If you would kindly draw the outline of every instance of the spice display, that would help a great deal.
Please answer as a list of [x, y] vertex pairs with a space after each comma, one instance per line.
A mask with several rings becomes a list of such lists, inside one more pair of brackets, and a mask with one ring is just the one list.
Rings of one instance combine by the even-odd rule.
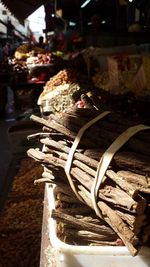
[[18, 203], [17, 201], [12, 203], [7, 202], [7, 205], [6, 210], [3, 211], [3, 218], [1, 218], [0, 225], [1, 229], [5, 230], [21, 230], [29, 228], [33, 226], [39, 229], [41, 226], [41, 222], [42, 206], [41, 199], [37, 200], [37, 199], [27, 199], [23, 201], [21, 199]]
[[28, 158], [23, 158], [20, 163], [20, 167], [14, 179], [12, 187], [8, 195], [8, 198], [4, 208], [1, 212], [0, 221], [1, 234], [0, 237], [0, 265], [1, 267], [5, 266], [10, 267], [14, 266], [18, 266], [18, 261], [20, 267], [31, 266], [38, 267], [40, 258], [41, 238], [41, 233], [43, 210], [43, 202], [44, 188], [36, 186], [34, 184], [35, 177], [40, 179], [42, 171], [40, 166], [37, 166], [34, 161]]
[[9, 58], [8, 60], [8, 64], [10, 67], [12, 71], [16, 72], [23, 71], [27, 71], [28, 70], [27, 65], [25, 61], [18, 60], [15, 58]]
[[119, 94], [124, 94], [127, 92], [132, 91], [132, 84], [135, 76], [135, 72], [133, 73], [134, 72], [127, 70], [123, 70], [125, 71], [118, 71], [110, 74], [110, 73], [106, 71], [102, 72], [101, 71], [96, 73], [93, 77], [93, 82], [95, 86], [111, 93], [121, 95]]
[[16, 196], [21, 198], [28, 197], [26, 196], [31, 197], [35, 196], [36, 197], [41, 195], [42, 197], [43, 195], [43, 189], [42, 187], [34, 186], [34, 180], [41, 176], [42, 174], [42, 167], [38, 166], [32, 166], [34, 167], [29, 170], [26, 170], [26, 173], [19, 175], [16, 176], [13, 183], [11, 193], [10, 191], [9, 197], [16, 197]]
[[[26, 158], [22, 158], [21, 163], [18, 170], [17, 174], [15, 178], [19, 178], [21, 176], [25, 175], [28, 171], [33, 170], [31, 169], [37, 166], [37, 165], [34, 160], [31, 159], [30, 161], [29, 159], [25, 157]], [[14, 178], [14, 183], [16, 182]]]
[[15, 54], [14, 55], [16, 59], [22, 60], [26, 60], [31, 54], [32, 52], [33, 54], [33, 50], [35, 53], [45, 54], [46, 53], [45, 49], [38, 47], [36, 47], [32, 45], [27, 43], [27, 44], [20, 45], [16, 50]]
[[27, 58], [26, 63], [28, 66], [37, 65], [55, 64], [61, 63], [64, 61], [61, 59], [62, 58], [55, 55], [52, 53], [48, 53], [42, 54], [38, 53], [38, 54], [34, 56], [34, 51], [32, 56], [32, 53], [31, 56]]
[[102, 89], [106, 91], [110, 91], [110, 86], [108, 80], [109, 82], [109, 76], [108, 72], [102, 72], [100, 71], [96, 73], [93, 77], [93, 82], [96, 87]]
[[65, 69], [63, 70], [62, 70], [53, 77], [51, 78], [50, 79], [46, 84], [44, 88], [43, 95], [48, 92], [53, 90], [54, 88], [54, 87], [65, 84], [71, 84], [77, 82], [77, 79], [75, 79], [75, 73], [71, 70]]
[[49, 80], [44, 87], [44, 89], [40, 96], [38, 100], [38, 105], [39, 105], [46, 109], [50, 112], [55, 113], [63, 111], [68, 107], [74, 104], [79, 100], [81, 95], [84, 93], [88, 92], [89, 85], [87, 85], [87, 80], [83, 87], [83, 79], [84, 79], [81, 75], [77, 73], [72, 69], [64, 69], [60, 71]]
[[[39, 266], [40, 253], [40, 249], [41, 243], [40, 244], [41, 237], [41, 233], [39, 229], [37, 230], [39, 231], [30, 228], [30, 230], [26, 230], [15, 232], [9, 232], [3, 233], [1, 231], [0, 240], [0, 259], [1, 259], [0, 263], [0, 267], [6, 266], [9, 267], [16, 266], [23, 267], [28, 266], [32, 267]], [[32, 251], [31, 253], [31, 249], [32, 247]]]
[[[98, 207], [101, 212], [102, 219], [111, 227], [118, 236], [120, 244], [126, 245], [131, 254], [135, 256], [142, 245], [148, 245], [150, 235], [148, 230], [149, 224], [149, 183], [150, 185], [149, 176], [150, 171], [149, 166], [149, 158], [150, 154], [149, 143], [149, 131], [140, 131], [127, 142], [114, 156], [104, 175], [102, 182], [99, 188], [96, 202]], [[28, 155], [32, 158], [41, 163], [45, 168], [42, 177], [38, 182], [46, 182], [55, 183], [59, 186], [66, 188], [70, 185], [72, 190], [72, 184], [67, 178], [65, 170], [66, 163], [72, 142], [83, 125], [101, 113], [92, 109], [70, 109], [64, 113], [57, 115], [50, 115], [48, 121], [32, 115], [32, 119], [44, 126], [43, 131], [43, 139], [41, 135], [40, 141], [44, 146], [42, 151], [34, 149], [28, 150]], [[129, 128], [135, 126], [135, 122], [123, 119], [121, 116], [115, 113], [111, 113], [89, 128], [81, 139], [79, 147], [75, 151], [70, 173], [74, 185], [78, 194], [80, 201], [93, 209], [90, 192], [93, 186], [94, 179], [99, 162], [105, 151], [119, 135]], [[49, 137], [44, 138], [44, 132], [49, 133]]]

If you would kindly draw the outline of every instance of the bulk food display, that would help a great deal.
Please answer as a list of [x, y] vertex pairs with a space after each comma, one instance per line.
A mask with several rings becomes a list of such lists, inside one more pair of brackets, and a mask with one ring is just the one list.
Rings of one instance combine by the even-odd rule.
[[[109, 247], [109, 251], [113, 248], [126, 248], [129, 256], [140, 257], [142, 251], [150, 248], [150, 179], [149, 156], [150, 158], [149, 115], [145, 116], [145, 111], [148, 104], [145, 100], [141, 110], [141, 102], [137, 102], [139, 96], [145, 96], [149, 98], [148, 79], [145, 59], [139, 55], [102, 55], [97, 65], [93, 56], [85, 51], [84, 58], [87, 65], [87, 74], [78, 71], [78, 66], [74, 67], [68, 64], [64, 68], [61, 59], [50, 53], [36, 49], [28, 45], [18, 49], [12, 62], [14, 68], [22, 62], [23, 69], [26, 65], [30, 76], [36, 78], [34, 82], [44, 81], [43, 90], [39, 96], [37, 104], [40, 108], [41, 116], [32, 115], [30, 119], [39, 126], [42, 126], [42, 130], [29, 135], [28, 139], [38, 144], [36, 148], [31, 147], [27, 152], [28, 156], [38, 163], [32, 168], [27, 169], [27, 174], [23, 173], [17, 182], [14, 182], [10, 198], [21, 198], [20, 209], [24, 206], [24, 198], [28, 197], [33, 200], [26, 203], [30, 211], [30, 203], [34, 206], [34, 199], [38, 196], [38, 206], [41, 199], [40, 183], [46, 183], [52, 188], [55, 204], [50, 213], [50, 218], [56, 222], [56, 228], [57, 236], [64, 244], [88, 248], [98, 247], [102, 248]], [[54, 67], [56, 61], [62, 70], [54, 69], [55, 73], [46, 80], [43, 71], [43, 67], [50, 65]], [[9, 215], [17, 225], [18, 221], [10, 211], [10, 216], [6, 210], [6, 226]], [[34, 180], [34, 184], [39, 186], [32, 190], [29, 175]], [[23, 222], [23, 228], [25, 223], [25, 217], [20, 210]], [[11, 211], [14, 204], [10, 204]], [[26, 223], [30, 223], [30, 216]], [[37, 218], [37, 225], [39, 229], [39, 222]], [[28, 188], [24, 189], [28, 184]]]
[[[81, 100], [81, 96], [82, 96], [87, 93], [93, 87], [90, 80], [85, 76], [80, 73], [76, 72], [75, 69], [71, 68], [65, 68], [60, 71], [55, 75], [48, 80], [43, 89], [43, 91], [39, 97], [38, 102], [37, 102], [40, 107], [42, 113], [57, 113], [65, 111], [66, 108], [76, 104], [77, 102]], [[84, 102], [79, 104], [84, 105]]]
[[15, 175], [13, 179], [12, 186], [7, 198], [4, 209], [1, 210], [0, 223], [1, 232], [0, 239], [0, 266], [6, 266], [10, 267], [19, 265], [20, 267], [29, 266], [34, 267], [39, 265], [40, 256], [41, 236], [42, 219], [43, 209], [43, 205], [44, 187], [34, 186], [34, 180], [40, 178], [42, 173], [42, 167], [38, 165], [31, 158], [25, 157], [20, 160], [19, 169]]
[[37, 46], [27, 43], [28, 44], [23, 44], [19, 46], [16, 50], [13, 55], [5, 59], [1, 62], [2, 73], [5, 73], [9, 75], [12, 83], [35, 82], [42, 81], [44, 82], [59, 71], [65, 63], [65, 62], [61, 56], [59, 56], [55, 53], [46, 51], [46, 49], [41, 48]]
[[57, 227], [58, 235], [62, 240], [70, 244], [81, 245], [94, 245], [126, 246], [132, 256], [137, 255], [141, 247], [145, 246], [149, 246], [149, 240], [150, 236], [149, 229], [150, 225], [149, 216], [149, 183], [149, 155], [150, 151], [149, 142], [149, 133], [150, 127], [145, 125], [135, 123], [124, 118], [116, 113], [105, 110], [104, 113], [99, 110], [89, 109], [69, 108], [66, 112], [49, 116], [48, 120], [34, 116], [30, 117], [35, 121], [43, 126], [43, 132], [35, 135], [29, 136], [29, 139], [38, 138], [43, 146], [43, 150], [29, 149], [27, 153], [32, 158], [39, 162], [43, 167], [42, 179], [37, 180], [36, 183], [45, 182], [57, 185], [54, 192], [56, 199], [55, 209], [52, 213], [52, 217], [56, 219], [58, 223]]
[[[125, 90], [117, 91], [119, 87], [114, 83], [113, 91], [104, 89], [101, 83], [99, 88], [98, 83], [92, 84], [93, 77], [86, 76], [87, 83], [81, 74], [75, 73], [70, 69], [64, 69], [50, 79], [46, 84], [38, 100], [38, 105], [42, 107], [41, 112], [42, 118], [32, 115], [31, 119], [43, 127], [43, 131], [39, 133], [28, 136], [29, 140], [38, 140], [42, 145], [42, 149], [34, 149], [32, 148], [27, 151], [28, 155], [43, 166], [43, 173], [41, 178], [34, 182], [38, 184], [42, 182], [54, 185], [53, 194], [54, 194], [55, 204], [51, 211], [51, 218], [57, 222], [57, 235], [60, 240], [67, 244], [78, 246], [126, 247], [130, 255], [135, 256], [139, 255], [141, 248], [149, 247], [150, 236], [149, 229], [150, 225], [149, 214], [149, 206], [150, 194], [149, 187], [150, 183], [149, 178], [149, 155], [150, 157], [149, 134], [150, 128], [148, 120], [141, 116], [134, 105], [136, 101], [130, 102], [128, 97], [137, 99], [137, 95], [129, 90]], [[141, 67], [141, 56], [130, 56], [130, 61], [124, 55], [119, 66], [120, 72], [124, 61], [124, 68], [131, 67], [129, 63], [133, 60], [132, 69], [134, 65], [134, 70], [131, 77], [126, 68], [125, 71], [132, 79], [126, 81], [130, 88], [131, 82]], [[108, 58], [118, 67], [119, 58], [113, 56]], [[45, 118], [43, 111], [48, 112]], [[109, 83], [109, 78], [105, 80]]]
[[138, 49], [133, 46], [127, 47], [101, 48], [89, 48], [83, 51], [83, 56], [87, 65], [88, 74], [92, 77], [94, 83], [97, 87], [109, 92], [113, 94], [119, 95], [128, 92], [132, 92], [136, 95], [149, 95], [149, 76], [148, 71], [150, 63], [150, 57], [148, 53], [137, 53]]

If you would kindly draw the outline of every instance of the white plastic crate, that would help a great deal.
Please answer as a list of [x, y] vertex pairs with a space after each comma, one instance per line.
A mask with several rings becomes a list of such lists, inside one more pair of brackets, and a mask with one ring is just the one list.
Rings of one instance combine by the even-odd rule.
[[[56, 221], [50, 217], [48, 221], [49, 236], [51, 245], [55, 249], [56, 253], [56, 266], [59, 267], [150, 267], [150, 249], [146, 247], [143, 247], [136, 257], [130, 255], [127, 248], [123, 246], [114, 247], [112, 246], [80, 246], [70, 245], [63, 242], [57, 237], [56, 225]], [[48, 185], [46, 185], [47, 194], [48, 198], [48, 207], [51, 215], [51, 210], [55, 208], [54, 188]]]

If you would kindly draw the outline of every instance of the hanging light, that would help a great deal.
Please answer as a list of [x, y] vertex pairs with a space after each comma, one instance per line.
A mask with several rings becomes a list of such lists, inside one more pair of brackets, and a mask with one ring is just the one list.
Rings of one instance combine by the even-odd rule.
[[69, 26], [76, 26], [76, 23], [71, 21], [69, 21]]
[[92, 0], [86, 0], [81, 6], [81, 8], [83, 8]]

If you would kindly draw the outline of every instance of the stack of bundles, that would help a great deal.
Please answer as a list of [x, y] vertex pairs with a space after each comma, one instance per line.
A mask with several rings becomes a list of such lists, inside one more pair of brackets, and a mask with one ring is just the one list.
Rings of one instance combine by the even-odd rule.
[[[67, 110], [64, 114], [50, 115], [48, 121], [32, 115], [31, 119], [43, 125], [43, 132], [35, 135], [30, 136], [27, 138], [38, 138], [43, 145], [42, 151], [32, 148], [28, 150], [28, 155], [37, 161], [41, 163], [44, 168], [43, 178], [35, 182], [48, 182], [56, 184], [56, 210], [51, 214], [55, 219], [64, 223], [65, 234], [67, 235], [66, 229], [73, 225], [76, 230], [73, 233], [74, 242], [81, 236], [81, 243], [86, 240], [88, 244], [121, 245], [125, 245], [134, 257], [138, 252], [141, 246], [149, 245], [150, 235], [150, 221], [149, 217], [150, 205], [150, 169], [149, 165], [150, 159], [150, 147], [149, 126], [139, 125], [123, 118], [118, 114], [106, 111], [102, 113], [93, 109], [72, 109]], [[83, 230], [89, 233], [83, 239]], [[69, 227], [65, 226], [69, 221]], [[76, 208], [77, 214], [73, 213]], [[74, 205], [70, 204], [71, 201]]]

